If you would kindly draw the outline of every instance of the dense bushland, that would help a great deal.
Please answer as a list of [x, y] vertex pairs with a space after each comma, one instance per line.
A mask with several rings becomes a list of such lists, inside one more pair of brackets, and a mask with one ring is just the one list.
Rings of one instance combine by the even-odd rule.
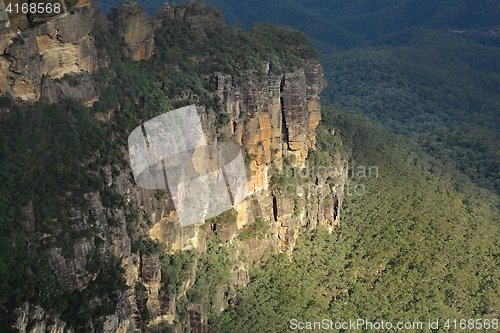
[[248, 332], [288, 332], [290, 319], [295, 318], [301, 321], [319, 321], [325, 317], [341, 321], [362, 318], [372, 321], [427, 321], [431, 318], [479, 317], [493, 319], [499, 316], [500, 246], [497, 241], [500, 234], [498, 209], [500, 201], [498, 196], [476, 186], [466, 177], [427, 155], [414, 142], [392, 134], [362, 117], [330, 109], [324, 113], [323, 128], [335, 128], [341, 136], [343, 144], [352, 148], [351, 164], [379, 166], [380, 176], [360, 180], [367, 190], [363, 196], [351, 195], [344, 206], [340, 228], [331, 234], [320, 228], [302, 235], [291, 259], [284, 253], [271, 258], [252, 271], [250, 285], [238, 290], [235, 306], [212, 318], [212, 324], [216, 332], [234, 332], [240, 330]]

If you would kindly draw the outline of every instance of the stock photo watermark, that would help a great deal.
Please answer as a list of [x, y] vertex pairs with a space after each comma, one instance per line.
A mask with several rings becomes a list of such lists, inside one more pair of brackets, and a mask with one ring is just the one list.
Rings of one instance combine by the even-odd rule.
[[379, 170], [377, 166], [369, 166], [355, 165], [348, 167], [330, 166], [332, 167], [320, 166], [311, 166], [307, 162], [305, 167], [300, 167], [286, 166], [281, 170], [274, 170], [274, 174], [271, 184], [271, 193], [276, 196], [285, 195], [305, 194], [310, 195], [320, 195], [336, 194], [341, 189], [346, 196], [362, 196], [366, 194], [367, 190], [366, 186], [363, 182], [370, 179], [379, 177]]
[[[189, 105], [163, 114], [145, 122], [132, 131], [128, 139], [130, 160], [134, 178], [138, 187], [149, 189], [169, 189], [182, 227], [201, 222], [225, 212], [244, 200], [248, 194], [244, 155], [240, 147], [233, 143], [226, 142], [210, 144], [206, 141], [200, 119], [195, 105]], [[299, 167], [286, 165], [281, 169], [272, 164], [268, 174], [272, 175], [270, 189], [273, 196], [289, 196], [300, 195], [325, 197], [330, 194], [335, 195], [342, 193], [347, 196], [363, 196], [367, 191], [364, 180], [379, 177], [378, 166], [363, 166], [359, 165], [326, 167], [310, 165], [307, 161], [305, 167]]]
[[246, 184], [247, 180], [242, 151], [238, 145], [231, 143], [207, 144], [195, 104], [165, 113], [150, 120], [133, 130], [128, 139], [130, 160], [135, 181], [138, 187], [149, 189], [169, 189], [182, 227], [201, 222], [218, 215], [230, 209], [245, 199], [248, 192]]

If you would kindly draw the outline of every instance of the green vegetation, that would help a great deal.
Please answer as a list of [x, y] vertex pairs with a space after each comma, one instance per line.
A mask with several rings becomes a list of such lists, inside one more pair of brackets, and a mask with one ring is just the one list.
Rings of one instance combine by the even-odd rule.
[[[108, 87], [102, 92], [102, 98], [94, 104], [94, 111], [99, 112], [108, 112], [120, 104], [120, 112], [115, 114], [113, 130], [119, 135], [117, 143], [122, 144], [130, 131], [140, 123], [171, 109], [195, 103], [214, 110], [218, 116], [218, 125], [227, 124], [227, 115], [221, 114], [219, 101], [213, 95], [215, 88], [214, 73], [219, 72], [232, 75], [235, 82], [243, 82], [247, 76], [251, 75], [264, 78], [267, 74], [259, 70], [265, 62], [270, 62], [270, 73], [278, 74], [298, 68], [303, 59], [319, 59], [319, 53], [307, 47], [308, 39], [305, 35], [291, 29], [265, 24], [257, 24], [246, 30], [229, 27], [206, 30], [207, 39], [203, 37], [180, 20], [167, 15], [159, 19], [163, 20], [163, 26], [155, 32], [155, 55], [149, 60], [138, 62], [123, 58], [121, 51], [123, 45], [120, 39], [96, 26], [94, 32], [101, 56], [109, 55], [111, 59], [111, 70], [102, 70], [97, 77], [100, 82]], [[178, 5], [190, 12], [201, 6], [197, 2]], [[219, 15], [214, 9], [201, 7], [202, 9]], [[178, 101], [172, 103], [173, 98]]]
[[[207, 239], [206, 248], [206, 252], [198, 254], [196, 250], [178, 251], [171, 254], [162, 256], [162, 286], [169, 295], [180, 295], [185, 291], [185, 294], [178, 298], [176, 302], [176, 311], [178, 315], [177, 321], [187, 326], [188, 318], [188, 309], [194, 304], [202, 304], [205, 312], [211, 316], [216, 315], [221, 307], [221, 295], [225, 295], [229, 292], [228, 287], [231, 281], [235, 254], [235, 245], [223, 244], [215, 233], [211, 233]], [[184, 291], [186, 286], [185, 282], [190, 278], [193, 283], [192, 276], [194, 272], [193, 265], [195, 265], [196, 273], [196, 278], [193, 285]], [[173, 331], [173, 326], [164, 324], [161, 328], [161, 332], [169, 332]]]
[[[103, 175], [95, 166], [104, 167], [121, 159], [121, 154], [106, 135], [106, 128], [95, 120], [90, 110], [77, 102], [68, 102], [47, 106], [38, 103], [32, 106], [17, 107], [1, 125], [0, 148], [1, 171], [0, 176], [0, 296], [0, 316], [8, 322], [13, 319], [11, 311], [25, 302], [41, 306], [48, 311], [57, 312], [70, 326], [81, 327], [82, 332], [87, 330], [88, 321], [114, 312], [115, 299], [114, 294], [125, 287], [121, 269], [112, 259], [96, 258], [88, 262], [87, 268], [97, 274], [95, 280], [86, 288], [79, 290], [60, 280], [49, 268], [49, 253], [52, 247], [62, 247], [64, 255], [70, 257], [74, 254], [73, 245], [76, 240], [93, 235], [95, 230], [79, 232], [74, 227], [80, 220], [72, 218], [71, 207], [86, 213], [92, 207], [86, 193], [107, 191]], [[92, 301], [97, 297], [103, 301], [99, 304]], [[8, 328], [2, 327], [2, 332], [9, 332]], [[32, 204], [32, 213], [28, 212]], [[101, 246], [96, 242], [95, 247]]]
[[[323, 104], [333, 104], [377, 120], [397, 133], [407, 134], [429, 147], [429, 137], [436, 138], [436, 131], [439, 127], [458, 134], [463, 124], [489, 129], [496, 138], [500, 125], [498, 115], [500, 104], [498, 88], [500, 84], [500, 51], [498, 38], [488, 37], [488, 29], [499, 25], [500, 4], [485, 0], [474, 1], [468, 0], [435, 2], [418, 0], [384, 0], [375, 2], [338, 0], [334, 1], [283, 0], [255, 1], [212, 0], [223, 12], [227, 22], [238, 20], [246, 27], [257, 21], [274, 22], [289, 25], [306, 33], [311, 37], [313, 44], [325, 52], [322, 62], [329, 85], [322, 93]], [[479, 136], [489, 142], [476, 142], [481, 147], [489, 147], [487, 152], [480, 150], [467, 157], [480, 161], [477, 166], [461, 157], [458, 166], [449, 156], [464, 156], [458, 145], [451, 145], [445, 155], [449, 165], [453, 165], [470, 176], [481, 186], [496, 188], [496, 170], [499, 162], [494, 160], [498, 152], [495, 138]], [[226, 61], [224, 69], [228, 74], [235, 68], [233, 63]], [[438, 158], [443, 157], [437, 149], [433, 148], [426, 150]], [[241, 44], [230, 49], [252, 51]], [[469, 32], [461, 34], [451, 34], [449, 30]], [[215, 49], [224, 49], [224, 45], [214, 43]], [[305, 43], [304, 37], [297, 37], [298, 44]], [[418, 138], [416, 133], [427, 133], [425, 138]], [[280, 64], [270, 67], [281, 69]], [[169, 48], [180, 45], [170, 43]], [[341, 147], [327, 147], [335, 150]], [[273, 31], [265, 36], [273, 36]], [[225, 121], [221, 115], [219, 122]], [[195, 2], [192, 6], [201, 6]]]
[[236, 224], [237, 220], [237, 213], [236, 209], [232, 208], [223, 213], [212, 218], [207, 220], [205, 223], [208, 225], [214, 225], [212, 224], [223, 226], [227, 226]]
[[333, 103], [376, 120], [397, 133], [406, 134], [422, 145], [428, 153], [469, 176], [477, 185], [500, 193], [498, 185], [498, 172], [500, 165], [499, 117], [500, 99], [499, 91], [500, 83], [500, 48], [478, 44], [462, 37], [436, 31], [418, 29], [391, 35], [379, 40], [381, 45], [334, 54], [324, 57], [324, 65], [329, 84], [322, 95], [324, 103]]
[[[114, 178], [129, 167], [123, 156], [128, 134], [141, 123], [176, 107], [192, 103], [205, 106], [217, 113], [219, 126], [227, 124], [228, 118], [220, 114], [220, 101], [212, 95], [216, 88], [212, 77], [216, 71], [232, 75], [237, 82], [249, 75], [266, 77], [267, 73], [259, 73], [263, 63], [269, 61], [271, 73], [278, 74], [298, 67], [304, 57], [317, 58], [319, 53], [307, 48], [308, 40], [306, 36], [289, 28], [260, 24], [246, 30], [223, 27], [206, 31], [207, 38], [203, 38], [176, 18], [164, 17], [164, 27], [155, 32], [156, 55], [148, 61], [135, 62], [122, 56], [123, 41], [112, 31], [105, 31], [97, 27], [93, 30], [100, 58], [109, 57], [110, 65], [94, 75], [100, 96], [91, 108], [85, 107], [78, 101], [67, 101], [51, 105], [36, 103], [14, 107], [8, 98], [0, 97], [0, 107], [11, 108], [9, 115], [0, 124], [0, 331], [9, 332], [15, 318], [13, 310], [28, 302], [60, 317], [78, 332], [88, 332], [92, 324], [98, 331], [104, 316], [114, 313], [118, 295], [126, 289], [122, 269], [114, 257], [105, 258], [100, 250], [105, 240], [94, 236], [102, 231], [89, 227], [82, 231], [82, 226], [100, 225], [95, 221], [93, 193], [98, 193], [105, 208], [124, 211], [125, 218], [119, 218], [120, 214], [104, 217], [111, 227], [121, 227], [124, 223], [132, 242], [132, 252], [143, 255], [164, 253], [160, 244], [142, 236], [141, 228], [151, 224], [151, 217], [124, 201], [116, 185], [108, 186], [110, 173]], [[92, 279], [87, 287], [77, 290], [72, 281], [61, 281], [49, 263], [51, 249], [58, 246], [66, 258], [75, 258], [75, 242], [86, 239], [94, 240], [94, 247], [86, 268]], [[190, 294], [190, 299], [216, 302], [205, 296], [214, 294], [215, 288], [226, 283], [229, 275], [224, 258], [231, 250], [220, 248], [214, 240], [209, 247], [208, 256], [199, 259], [202, 274]], [[195, 260], [191, 252], [162, 256], [163, 287], [173, 293], [180, 288]], [[214, 10], [195, 2], [182, 5], [190, 16], [206, 10], [218, 15]], [[232, 210], [215, 218], [212, 223], [233, 225], [236, 221], [236, 212]], [[107, 122], [98, 121], [96, 115], [113, 114], [112, 120]], [[143, 297], [143, 289], [138, 285], [134, 292]], [[158, 199], [164, 195], [157, 192]]]
[[10, 98], [6, 97], [0, 97], [0, 108], [7, 108], [12, 106], [12, 102]]
[[144, 254], [159, 254], [163, 252], [163, 246], [157, 241], [155, 241], [149, 238], [145, 238], [143, 237], [138, 240], [132, 244], [131, 248], [131, 252], [136, 253], [143, 255]]
[[[314, 41], [315, 46], [326, 52], [361, 45], [382, 35], [419, 27], [426, 27], [440, 30], [450, 28], [459, 30], [497, 27], [500, 22], [500, 5], [497, 1], [481, 0], [452, 0], [439, 1], [417, 0], [382, 0], [376, 1], [354, 0], [251, 0], [247, 1], [227, 0], [210, 0], [209, 2], [221, 10], [227, 23], [237, 21], [244, 26], [249, 26], [254, 22], [266, 22], [288, 25], [309, 35]], [[139, 0], [150, 15], [163, 5], [163, 0]], [[98, 0], [105, 13], [120, 2], [119, 0]]]
[[457, 29], [488, 28], [499, 26], [500, 20], [500, 4], [494, 1], [482, 0], [431, 1], [423, 0], [382, 0], [378, 1], [350, 0], [274, 0], [267, 1], [253, 0], [242, 2], [234, 0], [209, 0], [222, 10], [227, 22], [240, 21], [245, 25], [249, 25], [253, 22], [267, 22], [288, 25], [306, 33], [315, 41], [315, 45], [325, 51], [362, 45], [382, 35], [401, 31], [412, 28], [423, 27], [438, 29], [452, 28]]
[[255, 238], [261, 239], [266, 237], [269, 232], [271, 228], [270, 222], [267, 220], [256, 216], [254, 224], [249, 225], [244, 227], [241, 231], [239, 237], [240, 240], [246, 240], [250, 239]]
[[[145, 67], [152, 73], [156, 73], [155, 80], [162, 82], [162, 90], [170, 99], [183, 93], [194, 103], [195, 99], [199, 104], [205, 104], [218, 111], [218, 101], [214, 101], [211, 93], [215, 91], [215, 86], [211, 78], [216, 72], [220, 72], [232, 75], [235, 81], [241, 83], [251, 73], [262, 78], [268, 74], [259, 70], [265, 62], [270, 62], [270, 73], [278, 74], [298, 68], [303, 59], [319, 59], [319, 54], [314, 50], [307, 47], [308, 39], [305, 35], [291, 29], [267, 24], [254, 24], [249, 30], [244, 30], [233, 27], [226, 27], [206, 30], [207, 39], [191, 29], [179, 19], [171, 18], [167, 15], [163, 19], [163, 27], [155, 32], [155, 42], [158, 52], [152, 60], [145, 62]], [[226, 121], [222, 115], [219, 121], [223, 125]], [[196, 1], [186, 6], [197, 6]]]
[[235, 251], [234, 245], [228, 244], [223, 244], [213, 232], [207, 239], [207, 250], [206, 254], [202, 255], [198, 261], [197, 268], [196, 280], [193, 286], [187, 292], [187, 299], [192, 303], [203, 304], [206, 314], [212, 316], [219, 312], [221, 307], [219, 295], [228, 291], [226, 289], [232, 277], [233, 264]]
[[464, 124], [451, 129], [441, 127], [429, 133], [419, 136], [419, 143], [432, 155], [438, 157], [442, 161], [451, 167], [464, 173], [477, 185], [496, 192], [500, 195], [500, 139], [499, 134], [491, 132], [484, 128]]
[[486, 46], [469, 41], [462, 37], [428, 30], [413, 30], [387, 37], [379, 43], [383, 45], [324, 56], [323, 62], [329, 85], [322, 94], [324, 104], [336, 104], [378, 120], [386, 126], [399, 133], [421, 133], [442, 126], [452, 127], [465, 122], [497, 131], [500, 126], [497, 113], [500, 106], [500, 98], [497, 90], [500, 85], [500, 48]]
[[187, 250], [183, 251], [177, 251], [170, 255], [166, 254], [162, 256], [162, 266], [161, 270], [162, 274], [162, 284], [168, 294], [181, 294], [182, 290], [180, 290], [182, 283], [188, 279], [191, 275], [194, 262], [196, 258], [196, 254], [195, 250]]
[[[238, 19], [244, 27], [260, 21], [289, 25], [308, 34], [315, 45], [328, 55], [323, 56], [323, 65], [329, 85], [322, 94], [323, 104], [334, 104], [379, 121], [396, 132], [413, 136], [427, 147], [429, 153], [438, 158], [444, 157], [437, 148], [430, 148], [429, 138], [436, 138], [437, 129], [458, 133], [464, 123], [475, 127], [486, 128], [496, 137], [500, 127], [498, 113], [500, 106], [499, 92], [500, 80], [500, 43], [488, 31], [500, 25], [500, 3], [484, 0], [434, 1], [412, 0], [385, 0], [369, 3], [363, 0], [348, 1], [344, 0], [286, 0], [256, 1], [212, 0], [223, 12], [227, 23]], [[493, 156], [499, 155], [496, 138], [479, 136], [487, 141], [476, 142], [479, 147], [489, 147], [487, 152], [479, 149], [466, 156], [475, 160], [466, 163], [461, 145], [448, 145], [444, 158], [449, 165], [453, 165], [470, 176], [481, 186], [496, 190], [496, 169], [499, 163]], [[428, 132], [424, 138], [417, 138], [414, 134]], [[460, 162], [451, 161], [449, 156], [459, 156]], [[461, 34], [450, 34], [450, 30], [468, 32]], [[241, 44], [234, 49], [246, 49]], [[100, 1], [106, 5], [110, 1]], [[155, 2], [147, 1], [148, 6]]]
[[331, 234], [319, 229], [300, 236], [291, 260], [284, 254], [270, 258], [252, 272], [249, 286], [238, 290], [235, 305], [211, 320], [215, 332], [260, 331], [285, 332], [291, 318], [313, 321], [332, 317], [341, 320], [353, 318], [366, 318], [370, 320], [420, 320], [425, 322], [430, 318], [477, 317], [496, 318], [500, 307], [499, 216], [499, 197], [476, 186], [464, 176], [443, 165], [427, 155], [410, 140], [396, 136], [359, 116], [325, 112], [322, 128], [339, 130], [343, 143], [353, 149], [352, 159], [362, 165], [378, 165], [381, 177], [365, 179], [366, 192], [364, 196], [347, 196], [339, 229]]
[[[246, 28], [226, 27], [206, 30], [206, 37], [199, 35], [176, 18], [162, 17], [164, 26], [155, 32], [155, 56], [146, 61], [135, 62], [122, 56], [123, 42], [114, 32], [94, 28], [100, 58], [110, 57], [110, 66], [95, 74], [101, 99], [88, 109], [77, 100], [52, 105], [36, 104], [13, 107], [10, 99], [0, 96], [0, 108], [12, 108], [0, 127], [0, 332], [10, 332], [15, 310], [27, 301], [59, 316], [78, 332], [100, 331], [104, 317], [114, 312], [119, 294], [126, 290], [123, 270], [115, 257], [104, 258], [101, 251], [106, 240], [93, 236], [100, 231], [92, 227], [82, 231], [83, 219], [73, 208], [88, 218], [84, 225], [95, 225], [91, 193], [98, 193], [105, 208], [124, 210], [125, 218], [106, 217], [110, 228], [126, 225], [135, 254], [161, 256], [163, 292], [180, 293], [197, 266], [195, 284], [176, 302], [180, 321], [187, 321], [187, 309], [193, 303], [202, 303], [214, 332], [286, 332], [289, 318], [367, 318], [371, 320], [427, 320], [431, 318], [498, 318], [500, 306], [499, 181], [499, 124], [500, 50], [497, 41], [477, 32], [467, 38], [444, 32], [449, 29], [482, 29], [499, 25], [500, 4], [487, 0], [432, 1], [422, 0], [383, 0], [369, 3], [364, 0], [292, 0], [250, 1], [214, 0], [224, 10], [227, 20], [239, 19]], [[308, 46], [307, 36], [294, 30], [253, 21], [276, 22], [292, 26], [310, 34], [313, 44], [330, 53], [322, 60], [329, 83], [322, 100], [364, 115], [415, 141], [399, 137], [360, 116], [343, 114], [338, 108], [327, 108], [317, 132], [318, 150], [310, 150], [309, 163], [328, 167], [334, 154], [349, 155], [359, 165], [377, 165], [381, 177], [364, 179], [365, 196], [347, 196], [339, 229], [330, 234], [320, 228], [300, 236], [292, 259], [283, 253], [269, 258], [251, 272], [249, 287], [235, 290], [228, 287], [233, 281], [235, 244], [221, 242], [213, 232], [207, 241], [207, 252], [198, 256], [192, 250], [165, 254], [159, 243], [139, 235], [139, 222], [150, 223], [150, 218], [126, 202], [114, 186], [108, 186], [109, 169], [114, 177], [129, 167], [122, 154], [129, 133], [141, 123], [174, 108], [195, 102], [216, 113], [216, 126], [225, 126], [230, 119], [220, 111], [220, 101], [214, 97], [216, 72], [231, 74], [235, 83], [243, 83], [246, 78], [267, 79], [261, 64], [270, 63], [270, 75], [297, 69], [305, 59], [319, 60], [319, 54]], [[50, 266], [51, 249], [58, 246], [65, 258], [75, 258], [75, 242], [88, 239], [93, 249], [87, 257], [86, 269], [92, 278], [87, 286], [78, 290], [72, 281], [62, 281]], [[269, 221], [258, 219], [240, 232], [239, 240], [264, 239], [269, 231]], [[191, 16], [207, 10], [217, 18], [218, 12], [197, 2], [179, 5]], [[140, 282], [133, 287], [145, 322], [147, 291]], [[233, 209], [213, 219], [206, 224], [235, 225], [236, 213]], [[286, 175], [273, 177], [273, 184], [285, 185], [298, 181]], [[95, 114], [114, 114], [111, 122], [96, 121]], [[147, 0], [148, 9], [161, 7], [155, 0]], [[233, 306], [220, 314], [223, 299]], [[155, 192], [158, 199], [165, 199], [164, 193]], [[245, 164], [255, 158], [247, 153]], [[295, 201], [294, 216], [298, 213], [297, 197]]]

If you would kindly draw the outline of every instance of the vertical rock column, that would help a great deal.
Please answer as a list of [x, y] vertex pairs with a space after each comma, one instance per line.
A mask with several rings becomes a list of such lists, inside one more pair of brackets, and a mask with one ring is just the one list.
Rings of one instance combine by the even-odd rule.
[[281, 86], [282, 104], [282, 114], [284, 121], [283, 135], [285, 136], [285, 145], [283, 148], [290, 155], [295, 157], [294, 164], [298, 166], [304, 166], [308, 153], [308, 149], [314, 146], [315, 142], [315, 130], [321, 118], [320, 111], [320, 99], [318, 95], [326, 84], [321, 66], [317, 63], [310, 63], [292, 73], [286, 74], [283, 79]]
[[154, 41], [154, 35], [152, 22], [151, 22], [141, 6], [135, 1], [122, 3], [110, 13], [110, 17], [115, 27], [123, 37], [126, 44], [126, 55], [135, 61], [148, 59], [153, 55]]
[[38, 100], [40, 96], [41, 70], [41, 64], [38, 45], [36, 41], [35, 31], [31, 30], [25, 30], [17, 36], [13, 38], [13, 42], [4, 53], [10, 64], [6, 80], [7, 85], [11, 87], [12, 92], [18, 97], [23, 100]]

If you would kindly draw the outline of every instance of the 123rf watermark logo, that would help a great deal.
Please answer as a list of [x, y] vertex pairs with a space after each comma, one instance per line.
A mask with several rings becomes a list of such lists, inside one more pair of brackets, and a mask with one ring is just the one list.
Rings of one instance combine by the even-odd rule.
[[377, 166], [352, 165], [348, 167], [340, 166], [312, 166], [307, 162], [304, 167], [288, 166], [284, 166], [282, 170], [274, 170], [271, 180], [271, 191], [275, 196], [284, 195], [292, 195], [306, 193], [309, 195], [314, 195], [321, 194], [325, 195], [330, 194], [336, 194], [336, 192], [341, 191], [347, 196], [362, 196], [367, 193], [367, 189], [364, 183], [366, 180], [379, 177], [379, 170]]

